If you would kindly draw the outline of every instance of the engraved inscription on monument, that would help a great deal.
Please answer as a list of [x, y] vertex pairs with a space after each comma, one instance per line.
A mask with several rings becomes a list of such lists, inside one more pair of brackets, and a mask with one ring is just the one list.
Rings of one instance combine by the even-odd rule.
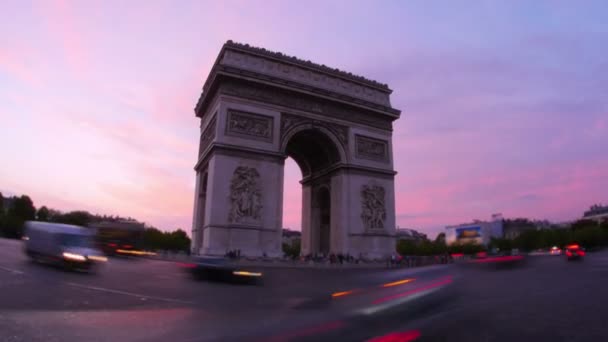
[[259, 172], [255, 168], [244, 166], [240, 166], [235, 169], [232, 177], [230, 187], [230, 210], [228, 220], [233, 223], [241, 223], [248, 224], [259, 223], [263, 206], [262, 201], [262, 195]]
[[368, 101], [385, 106], [390, 106], [389, 95], [385, 90], [380, 91], [374, 87], [363, 87], [359, 83], [344, 79], [340, 77], [335, 77], [325, 72], [312, 71], [299, 66], [282, 62], [278, 63], [260, 56], [256, 56], [249, 54], [227, 50], [222, 59], [220, 64], [232, 66], [276, 77], [283, 78], [321, 88]]
[[272, 142], [273, 138], [273, 117], [229, 109], [226, 128], [226, 135], [235, 136], [250, 139], [260, 140], [268, 142]]
[[385, 195], [385, 190], [382, 186], [374, 185], [363, 185], [361, 190], [362, 210], [361, 216], [365, 229], [384, 229], [384, 222], [386, 218]]
[[356, 147], [356, 154], [357, 158], [373, 160], [378, 161], [388, 162], [388, 146], [387, 141], [359, 135], [355, 135]]
[[216, 121], [216, 117], [214, 116], [201, 135], [200, 140], [199, 151], [199, 155], [203, 153], [207, 148], [213, 140], [215, 137]]

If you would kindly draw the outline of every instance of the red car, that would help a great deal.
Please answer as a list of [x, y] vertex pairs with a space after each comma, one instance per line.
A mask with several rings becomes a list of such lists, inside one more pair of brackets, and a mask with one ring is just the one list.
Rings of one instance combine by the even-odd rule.
[[579, 245], [575, 244], [571, 245], [566, 246], [565, 253], [568, 261], [575, 260], [579, 260], [583, 258], [585, 254], [585, 251]]

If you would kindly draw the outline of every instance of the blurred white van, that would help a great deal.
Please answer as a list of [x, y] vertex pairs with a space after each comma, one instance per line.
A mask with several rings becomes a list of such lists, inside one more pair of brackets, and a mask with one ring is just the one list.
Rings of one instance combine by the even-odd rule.
[[25, 253], [35, 261], [48, 262], [59, 265], [66, 268], [73, 269], [90, 270], [96, 267], [100, 263], [106, 262], [107, 258], [95, 247], [94, 242], [95, 231], [88, 228], [72, 225], [32, 221], [25, 223], [24, 240], [24, 247]]

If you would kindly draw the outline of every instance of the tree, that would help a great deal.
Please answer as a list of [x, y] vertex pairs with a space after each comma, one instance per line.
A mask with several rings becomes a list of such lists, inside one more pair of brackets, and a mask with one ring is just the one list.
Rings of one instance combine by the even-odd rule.
[[36, 210], [31, 199], [27, 195], [23, 195], [20, 197], [13, 197], [13, 203], [5, 215], [3, 215], [0, 224], [0, 229], [5, 237], [12, 238], [21, 238], [22, 235], [24, 222], [26, 221], [35, 219]]
[[177, 230], [170, 233], [165, 233], [168, 240], [168, 248], [167, 249], [175, 251], [189, 251], [191, 242], [190, 238], [187, 236], [186, 232], [179, 228]]
[[91, 223], [93, 216], [89, 212], [85, 211], [73, 211], [68, 213], [59, 215], [53, 218], [54, 222], [60, 223], [76, 225], [81, 226], [87, 226]]
[[38, 221], [42, 221], [46, 222], [49, 221], [50, 214], [49, 209], [45, 206], [43, 206], [39, 208], [36, 215]]
[[442, 232], [438, 234], [435, 240], [435, 243], [440, 244], [446, 244], [446, 236], [445, 232]]
[[300, 239], [294, 239], [290, 244], [284, 243], [282, 245], [282, 249], [285, 256], [292, 258], [296, 258], [300, 255], [301, 251], [301, 246]]
[[153, 227], [145, 229], [143, 236], [143, 242], [146, 249], [157, 250], [162, 250], [167, 248], [164, 244], [164, 240], [163, 233], [159, 230]]
[[36, 214], [36, 210], [31, 199], [27, 195], [23, 195], [20, 197], [16, 197], [13, 202], [8, 214], [14, 217], [23, 221], [31, 220], [35, 220]]
[[496, 248], [501, 251], [508, 251], [512, 249], [513, 247], [513, 241], [509, 239], [501, 238], [491, 238], [490, 245], [492, 248]]
[[0, 191], [0, 216], [3, 216], [4, 212], [4, 198], [2, 193]]
[[574, 231], [582, 229], [597, 227], [598, 226], [597, 222], [592, 220], [586, 219], [582, 219], [572, 223], [571, 228]]

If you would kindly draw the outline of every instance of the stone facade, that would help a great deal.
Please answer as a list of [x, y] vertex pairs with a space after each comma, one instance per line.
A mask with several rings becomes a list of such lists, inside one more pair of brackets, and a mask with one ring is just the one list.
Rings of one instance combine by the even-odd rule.
[[194, 112], [202, 121], [199, 155], [195, 168], [197, 173], [195, 203], [193, 219], [193, 252], [198, 254], [221, 255], [229, 250], [240, 249], [242, 255], [259, 256], [281, 256], [283, 178], [284, 159], [291, 156], [303, 170], [302, 191], [302, 254], [343, 253], [372, 258], [385, 256], [395, 251], [394, 172], [392, 168], [392, 123], [401, 113], [390, 106], [390, 90], [386, 85], [344, 72], [246, 45], [228, 42], [224, 46], [206, 82]]

